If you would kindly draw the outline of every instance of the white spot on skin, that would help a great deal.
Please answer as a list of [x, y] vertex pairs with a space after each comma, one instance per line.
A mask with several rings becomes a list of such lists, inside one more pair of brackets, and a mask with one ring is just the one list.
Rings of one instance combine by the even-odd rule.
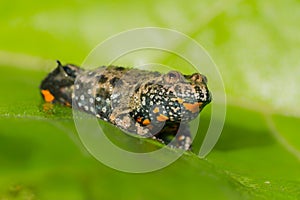
[[178, 106], [177, 108], [171, 107], [172, 111], [173, 110], [176, 114], [180, 108]]
[[75, 89], [79, 89], [80, 88], [79, 84], [76, 84], [75, 87]]
[[96, 101], [99, 102], [101, 101], [101, 98], [100, 97], [96, 97]]
[[90, 107], [90, 110], [93, 114], [94, 112], [95, 111], [93, 107]]
[[185, 150], [188, 150], [190, 146], [191, 142], [191, 138], [190, 137], [186, 137], [185, 143], [185, 147], [184, 145]]
[[92, 98], [90, 98], [89, 101], [90, 103], [94, 103], [94, 99]]
[[84, 106], [84, 108], [87, 112], [89, 110], [88, 106]]
[[80, 103], [77, 104], [79, 105], [77, 106], [82, 107], [82, 104]]
[[103, 114], [104, 113], [107, 111], [106, 107], [103, 107], [102, 110]]
[[81, 99], [83, 102], [84, 98], [84, 95], [81, 95], [80, 97], [80, 101]]
[[87, 92], [89, 93], [87, 94], [89, 94], [93, 93], [92, 92], [91, 88], [90, 90], [89, 88]]
[[204, 93], [202, 98], [199, 98], [203, 101], [205, 101], [207, 97], [206, 96]]
[[111, 97], [111, 99], [115, 99], [119, 96], [121, 95], [119, 94], [112, 94]]

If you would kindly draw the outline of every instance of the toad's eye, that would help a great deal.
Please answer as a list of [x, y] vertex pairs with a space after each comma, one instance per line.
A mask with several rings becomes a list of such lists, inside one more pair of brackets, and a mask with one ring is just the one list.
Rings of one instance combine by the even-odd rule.
[[67, 75], [71, 77], [76, 78], [75, 71], [76, 70], [73, 70], [69, 67], [68, 66], [64, 66], [63, 68]]
[[169, 83], [173, 83], [177, 82], [180, 78], [181, 76], [179, 72], [174, 71], [170, 71], [170, 72], [166, 74], [165, 78], [165, 82], [166, 81]]

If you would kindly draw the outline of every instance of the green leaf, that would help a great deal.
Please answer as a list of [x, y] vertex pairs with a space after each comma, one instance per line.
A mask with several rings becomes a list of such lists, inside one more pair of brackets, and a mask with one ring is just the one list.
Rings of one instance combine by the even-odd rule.
[[[300, 118], [298, 80], [300, 74], [299, 61], [300, 28], [298, 24], [300, 5], [297, 0], [281, 1], [240, 1], [236, 0], [224, 1], [139, 1], [89, 1], [61, 1], [40, 2], [38, 1], [5, 1], [1, 2], [0, 65], [0, 199], [172, 199], [300, 199], [300, 151], [299, 126]], [[212, 152], [205, 159], [200, 159], [197, 154], [210, 121], [210, 106], [204, 110], [194, 148], [194, 152], [187, 152], [178, 160], [166, 168], [146, 174], [132, 174], [120, 172], [103, 165], [89, 155], [79, 140], [72, 117], [72, 109], [57, 105], [46, 111], [38, 89], [40, 82], [55, 65], [55, 59], [80, 65], [92, 48], [110, 36], [124, 30], [146, 26], [157, 26], [179, 30], [191, 37], [204, 46], [215, 60], [223, 77], [228, 99], [226, 121], [221, 137]], [[107, 124], [103, 126], [116, 134], [109, 137], [115, 142], [120, 143], [125, 148], [135, 150], [134, 143], [142, 141], [121, 134], [113, 127]], [[185, 69], [175, 57], [163, 55], [163, 63], [178, 66], [179, 71]], [[142, 140], [146, 150], [158, 148], [160, 144]]]

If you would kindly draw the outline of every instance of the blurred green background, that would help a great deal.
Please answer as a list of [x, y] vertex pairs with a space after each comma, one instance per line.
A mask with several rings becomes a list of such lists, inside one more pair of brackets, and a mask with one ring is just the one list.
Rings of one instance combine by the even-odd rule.
[[[300, 2], [295, 0], [280, 1], [238, 0], [223, 1], [219, 0], [205, 1], [190, 0], [180, 1], [158, 1], [154, 0], [136, 1], [33, 1], [1, 0], [0, 5], [0, 194], [0, 199], [70, 199], [74, 200], [107, 199], [300, 199], [300, 142], [299, 129], [300, 117], [298, 84], [300, 75], [300, 24]], [[76, 135], [70, 109], [56, 106], [49, 113], [42, 111], [42, 103], [38, 88], [41, 80], [55, 65], [55, 59], [80, 64], [90, 51], [96, 45], [112, 35], [128, 29], [155, 26], [174, 29], [183, 32], [204, 46], [218, 66], [224, 80], [228, 100], [225, 126], [221, 137], [213, 151], [203, 160], [192, 153], [188, 153], [171, 165], [161, 170], [145, 174], [127, 174], [109, 168], [98, 162], [85, 151]], [[204, 125], [210, 117], [204, 113]]]

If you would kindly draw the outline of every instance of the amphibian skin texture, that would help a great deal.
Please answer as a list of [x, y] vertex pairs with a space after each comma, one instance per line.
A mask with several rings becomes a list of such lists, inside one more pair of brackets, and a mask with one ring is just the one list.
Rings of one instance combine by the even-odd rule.
[[208, 89], [206, 76], [196, 73], [189, 75], [184, 75], [177, 71], [171, 71], [165, 74], [150, 71], [114, 66], [102, 67], [92, 70], [85, 70], [77, 66], [71, 64], [63, 65], [58, 61], [58, 65], [42, 82], [40, 86], [40, 91], [45, 102], [58, 103], [78, 109], [111, 123], [124, 131], [144, 137], [150, 137], [174, 147], [184, 149], [190, 149], [192, 140], [188, 125], [190, 121], [197, 117], [200, 112], [207, 104], [211, 102], [211, 94]]

